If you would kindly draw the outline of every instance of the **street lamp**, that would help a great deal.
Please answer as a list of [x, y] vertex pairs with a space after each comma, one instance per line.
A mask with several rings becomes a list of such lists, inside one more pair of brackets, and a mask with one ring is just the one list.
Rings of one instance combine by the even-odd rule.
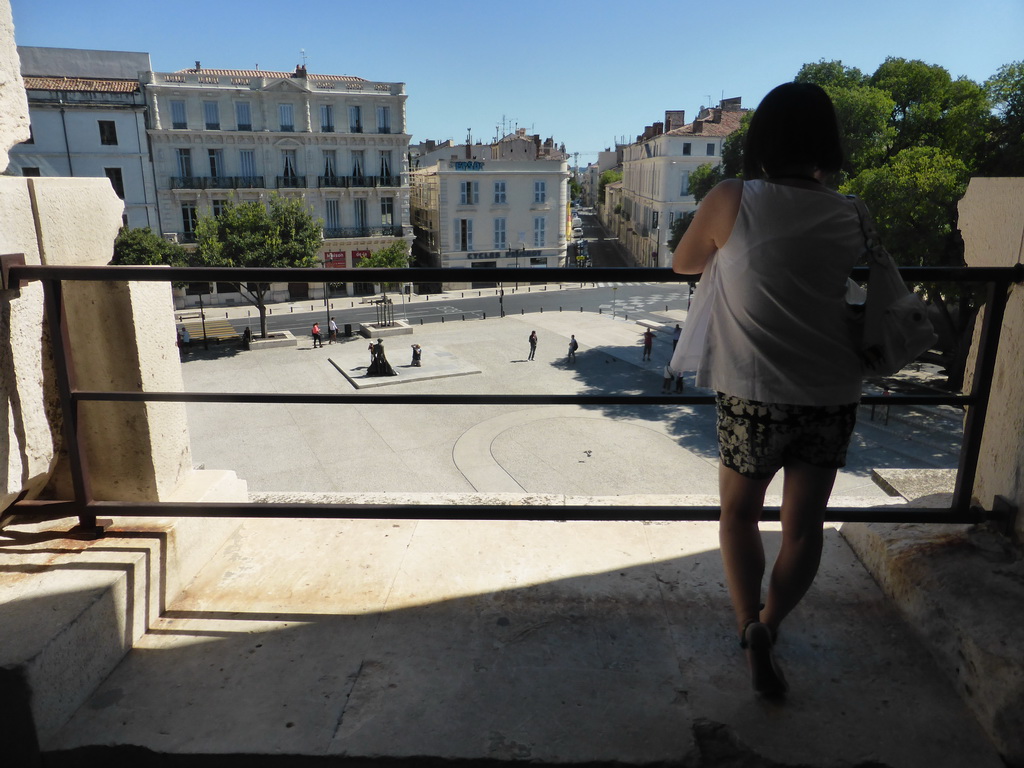
[[[515, 266], [517, 270], [519, 266], [519, 259], [520, 255], [525, 253], [526, 246], [524, 241], [519, 241], [519, 248], [513, 249], [510, 244], [507, 246], [508, 256], [511, 259], [514, 252]], [[517, 274], [516, 283], [516, 289], [518, 289], [518, 276]]]

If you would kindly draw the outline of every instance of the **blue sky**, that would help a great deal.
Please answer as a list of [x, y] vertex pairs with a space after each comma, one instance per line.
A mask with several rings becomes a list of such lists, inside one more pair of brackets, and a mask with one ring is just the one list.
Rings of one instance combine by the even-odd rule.
[[464, 140], [470, 128], [475, 139], [490, 140], [502, 128], [522, 127], [563, 144], [584, 164], [622, 137], [631, 140], [647, 125], [662, 119], [666, 109], [683, 109], [691, 120], [700, 106], [738, 95], [751, 108], [776, 84], [792, 79], [803, 63], [837, 59], [870, 74], [889, 55], [945, 66], [952, 75], [982, 82], [1004, 64], [1024, 59], [1024, 0], [843, 0], [737, 0], [715, 3], [650, 0], [636, 4], [591, 0], [520, 0], [510, 3], [457, 0], [412, 1], [320, 0], [286, 3], [276, 0], [177, 0], [171, 4], [146, 0], [11, 0], [18, 45], [149, 52], [157, 72], [192, 67], [197, 59], [210, 68], [293, 70], [305, 50], [309, 72], [355, 75], [369, 80], [406, 82], [408, 129], [414, 140]]

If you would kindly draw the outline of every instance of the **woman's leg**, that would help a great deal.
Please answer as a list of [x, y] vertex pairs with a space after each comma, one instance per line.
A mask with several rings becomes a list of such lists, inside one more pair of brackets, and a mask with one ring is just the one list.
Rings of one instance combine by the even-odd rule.
[[742, 632], [746, 624], [759, 619], [760, 594], [765, 565], [765, 558], [758, 525], [762, 513], [765, 493], [771, 479], [751, 479], [721, 464], [719, 470], [720, 503], [721, 509], [719, 538], [726, 578], [739, 631]]
[[818, 467], [799, 461], [793, 461], [785, 466], [782, 504], [780, 514], [782, 526], [782, 545], [771, 574], [765, 607], [760, 614], [761, 620], [775, 632], [783, 620], [801, 600], [813, 581], [819, 567], [823, 543], [823, 526], [824, 514], [836, 475], [836, 470]]

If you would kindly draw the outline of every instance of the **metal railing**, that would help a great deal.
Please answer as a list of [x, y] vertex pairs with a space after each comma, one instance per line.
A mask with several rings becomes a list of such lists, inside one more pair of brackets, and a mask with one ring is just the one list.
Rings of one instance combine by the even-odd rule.
[[[708, 395], [628, 395], [374, 394], [361, 392], [333, 394], [224, 392], [156, 392], [84, 390], [77, 388], [63, 302], [64, 281], [216, 282], [402, 282], [423, 283], [530, 280], [537, 274], [528, 268], [374, 269], [349, 270], [290, 269], [172, 268], [156, 270], [146, 267], [27, 266], [10, 256], [4, 257], [3, 288], [17, 289], [22, 282], [42, 281], [58, 391], [74, 498], [54, 501], [20, 500], [9, 511], [37, 517], [78, 516], [78, 531], [100, 536], [99, 515], [291, 518], [646, 520], [718, 520], [719, 507], [578, 505], [514, 507], [482, 504], [407, 504], [184, 503], [95, 500], [78, 423], [79, 404], [86, 402], [294, 404], [343, 405], [370, 404], [415, 405], [597, 405], [634, 407], [638, 405], [712, 405], [715, 399]], [[937, 281], [987, 284], [986, 309], [979, 340], [972, 390], [966, 394], [905, 394], [863, 395], [860, 403], [871, 406], [951, 405], [967, 409], [953, 498], [949, 507], [828, 507], [828, 521], [974, 523], [999, 515], [972, 505], [971, 495], [976, 475], [1006, 301], [1011, 284], [1024, 282], [1024, 265], [1007, 268], [901, 268], [902, 275], [910, 282]], [[676, 274], [667, 269], [589, 268], [585, 281], [689, 283], [699, 278]], [[579, 268], [548, 268], [544, 277], [551, 282], [579, 283]], [[778, 508], [766, 508], [763, 520], [778, 520]], [[866, 279], [866, 268], [854, 269], [854, 278]]]

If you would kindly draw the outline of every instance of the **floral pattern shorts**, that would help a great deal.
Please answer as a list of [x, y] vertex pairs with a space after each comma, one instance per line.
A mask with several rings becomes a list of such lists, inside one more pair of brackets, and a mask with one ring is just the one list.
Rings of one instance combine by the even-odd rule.
[[751, 479], [766, 479], [771, 477], [790, 460], [798, 460], [817, 467], [837, 469], [845, 465], [847, 449], [856, 419], [857, 403], [834, 406], [810, 406], [764, 403], [727, 395], [719, 392], [717, 396], [717, 427], [720, 459], [724, 465]]

